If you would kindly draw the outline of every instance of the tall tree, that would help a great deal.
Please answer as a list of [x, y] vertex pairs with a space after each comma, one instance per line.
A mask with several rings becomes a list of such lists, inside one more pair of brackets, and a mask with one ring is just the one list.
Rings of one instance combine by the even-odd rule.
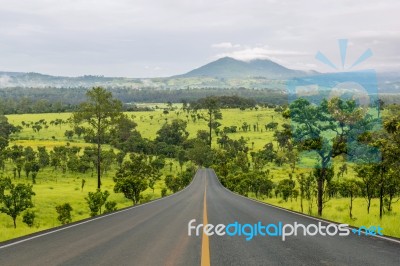
[[86, 92], [87, 101], [80, 104], [77, 111], [72, 116], [72, 121], [76, 126], [81, 125], [85, 128], [85, 135], [89, 136], [97, 145], [97, 176], [98, 180], [97, 187], [99, 190], [101, 186], [101, 146], [106, 142], [108, 134], [113, 125], [117, 124], [119, 119], [123, 116], [122, 109], [122, 102], [113, 98], [112, 94], [101, 87], [95, 87]]
[[206, 110], [206, 115], [202, 117], [208, 122], [209, 132], [209, 145], [211, 148], [212, 142], [212, 130], [217, 128], [220, 124], [217, 120], [223, 119], [222, 118], [222, 114], [220, 110], [220, 103], [217, 97], [210, 96], [205, 98], [200, 99], [195, 102], [192, 103], [191, 106], [194, 110], [202, 110], [200, 109]]
[[331, 159], [336, 156], [343, 154], [351, 156], [367, 153], [358, 151], [353, 154], [349, 147], [353, 147], [357, 139], [357, 135], [364, 133], [372, 128], [373, 124], [373, 120], [371, 116], [365, 113], [364, 109], [358, 106], [354, 100], [344, 100], [337, 97], [328, 100], [324, 99], [319, 105], [312, 104], [304, 98], [300, 98], [291, 103], [289, 110], [284, 113], [285, 118], [291, 118], [293, 127], [293, 138], [300, 150], [307, 151], [315, 151], [319, 157], [314, 174], [317, 181], [317, 195], [318, 215], [322, 216], [324, 188], [325, 183], [332, 175], [333, 169], [331, 163]]

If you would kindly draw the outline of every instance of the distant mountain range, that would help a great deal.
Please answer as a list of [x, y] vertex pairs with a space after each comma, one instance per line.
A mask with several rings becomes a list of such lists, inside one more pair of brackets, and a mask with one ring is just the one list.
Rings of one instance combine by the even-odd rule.
[[[113, 77], [95, 76], [89, 75], [77, 77], [72, 77], [54, 76], [37, 73], [11, 72], [0, 72], [0, 88], [24, 87], [33, 88], [43, 88], [47, 87], [66, 88], [87, 88], [95, 86], [101, 86], [117, 88], [120, 87], [137, 89], [144, 88], [176, 89], [189, 88], [237, 88], [241, 87], [250, 88], [268, 88], [281, 90], [285, 89], [287, 79], [312, 75], [318, 75], [319, 73], [315, 71], [303, 71], [290, 69], [283, 66], [270, 60], [258, 59], [247, 62], [238, 60], [228, 57], [224, 57], [181, 75], [162, 78], [135, 78]], [[390, 91], [398, 91], [400, 83], [399, 75], [391, 73], [390, 75], [381, 75], [380, 87]]]
[[193, 70], [185, 74], [176, 77], [207, 77], [230, 78], [249, 78], [260, 77], [272, 79], [284, 79], [308, 75], [311, 73], [297, 70], [293, 70], [285, 67], [270, 60], [258, 59], [246, 62], [247, 61], [242, 61], [229, 57], [224, 57]]

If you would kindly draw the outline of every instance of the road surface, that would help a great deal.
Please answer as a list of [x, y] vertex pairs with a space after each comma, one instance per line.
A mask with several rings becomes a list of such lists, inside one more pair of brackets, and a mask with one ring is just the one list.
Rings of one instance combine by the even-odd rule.
[[318, 224], [317, 220], [289, 212], [250, 200], [230, 192], [222, 187], [212, 169], [200, 169], [192, 182], [185, 190], [166, 198], [109, 215], [58, 229], [34, 236], [0, 244], [0, 265], [153, 265], [361, 265], [400, 265], [400, 243], [379, 238], [351, 234], [345, 237], [335, 236], [305, 236], [289, 237], [284, 241], [279, 237], [257, 236], [247, 242], [244, 236], [193, 236], [188, 236], [188, 222], [196, 218], [196, 223], [229, 224], [234, 222], [255, 224], [260, 220], [263, 224], [280, 222], [289, 223]]

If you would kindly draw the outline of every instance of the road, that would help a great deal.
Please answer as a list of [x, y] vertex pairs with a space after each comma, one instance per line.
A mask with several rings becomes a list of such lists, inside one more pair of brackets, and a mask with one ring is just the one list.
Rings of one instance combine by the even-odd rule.
[[263, 224], [280, 222], [289, 223], [318, 224], [317, 220], [289, 212], [250, 200], [230, 192], [222, 187], [212, 169], [201, 169], [197, 173], [192, 183], [184, 190], [166, 198], [109, 215], [58, 229], [34, 236], [0, 244], [0, 265], [153, 265], [330, 265], [400, 265], [400, 243], [374, 237], [352, 235], [346, 236], [305, 236], [289, 237], [284, 241], [279, 237], [257, 236], [247, 242], [244, 236], [188, 236], [188, 222], [196, 218], [196, 223], [227, 224], [237, 221], [241, 223], [256, 223], [260, 220]]

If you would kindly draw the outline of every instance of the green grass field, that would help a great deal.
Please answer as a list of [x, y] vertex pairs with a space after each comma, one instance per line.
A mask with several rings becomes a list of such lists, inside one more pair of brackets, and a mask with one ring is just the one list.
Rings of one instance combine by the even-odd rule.
[[[17, 223], [17, 229], [13, 229], [12, 218], [0, 213], [0, 226], [1, 230], [0, 241], [20, 236], [59, 225], [55, 206], [67, 202], [71, 203], [73, 210], [72, 214], [74, 221], [89, 217], [89, 210], [84, 199], [89, 191], [94, 191], [96, 186], [96, 178], [90, 174], [82, 175], [76, 175], [68, 173], [63, 175], [48, 168], [40, 172], [34, 190], [37, 194], [34, 199], [37, 218], [35, 226], [31, 229], [25, 225], [19, 216]], [[273, 121], [281, 124], [285, 122], [281, 115], [277, 113], [273, 109], [261, 108], [257, 110], [222, 109], [221, 129], [226, 126], [238, 126], [238, 133], [230, 133], [229, 137], [236, 140], [243, 136], [251, 150], [260, 150], [267, 142], [273, 142], [273, 131], [266, 131], [264, 125]], [[384, 229], [384, 234], [400, 237], [400, 203], [394, 204], [392, 212], [379, 221], [379, 202], [374, 198], [370, 214], [366, 214], [365, 199], [357, 198], [353, 204], [354, 219], [349, 219], [348, 208], [349, 200], [344, 198], [330, 200], [324, 210], [323, 218], [357, 226], [364, 225], [381, 225]], [[126, 114], [132, 117], [138, 125], [137, 129], [145, 138], [154, 139], [157, 132], [163, 124], [177, 118], [187, 121], [188, 125], [189, 138], [194, 138], [198, 130], [207, 130], [207, 123], [203, 120], [192, 121], [191, 117], [179, 109], [163, 114], [162, 109], [147, 112], [131, 112]], [[24, 127], [21, 133], [15, 136], [11, 144], [36, 147], [45, 145], [49, 150], [56, 146], [64, 145], [68, 143], [72, 146], [84, 147], [90, 145], [75, 136], [69, 141], [63, 133], [71, 127], [68, 123], [60, 126], [52, 126], [37, 133], [31, 128]], [[21, 125], [22, 121], [27, 122], [34, 122], [44, 118], [48, 122], [59, 118], [67, 121], [71, 114], [67, 113], [60, 114], [42, 114], [8, 115], [9, 122], [15, 125]], [[131, 205], [130, 201], [124, 198], [123, 194], [114, 194], [113, 189], [114, 183], [112, 179], [116, 169], [112, 169], [103, 178], [103, 188], [111, 192], [110, 199], [118, 202], [118, 209]], [[291, 171], [288, 166], [280, 167], [269, 163], [268, 167], [275, 182], [288, 177]], [[300, 211], [299, 199], [285, 202], [280, 198], [270, 198], [263, 201], [295, 211]], [[149, 200], [160, 197], [161, 190], [165, 185], [162, 179], [156, 185], [154, 194], [149, 188], [143, 193], [145, 200]], [[165, 174], [178, 172], [177, 162], [173, 160], [173, 165], [171, 170], [168, 162], [163, 170]], [[304, 165], [312, 165], [315, 160], [312, 156], [306, 156], [303, 160]], [[241, 127], [244, 122], [251, 124], [251, 130], [247, 132], [242, 132]], [[356, 176], [350, 164], [349, 170], [344, 178], [351, 178]], [[339, 157], [333, 161], [336, 167], [343, 163], [343, 159]], [[6, 167], [6, 171], [0, 175], [7, 176], [12, 176], [10, 167]], [[296, 169], [296, 173], [302, 172], [308, 173], [310, 168]], [[82, 177], [86, 180], [85, 188], [81, 191]], [[216, 137], [214, 133], [213, 147], [217, 148]], [[304, 201], [304, 212], [307, 213], [308, 203]], [[253, 126], [258, 124], [259, 131], [253, 131]], [[316, 205], [314, 201], [314, 206], [312, 215], [316, 215]], [[22, 178], [23, 182], [30, 181]], [[160, 104], [153, 104], [153, 105], [164, 106]]]

